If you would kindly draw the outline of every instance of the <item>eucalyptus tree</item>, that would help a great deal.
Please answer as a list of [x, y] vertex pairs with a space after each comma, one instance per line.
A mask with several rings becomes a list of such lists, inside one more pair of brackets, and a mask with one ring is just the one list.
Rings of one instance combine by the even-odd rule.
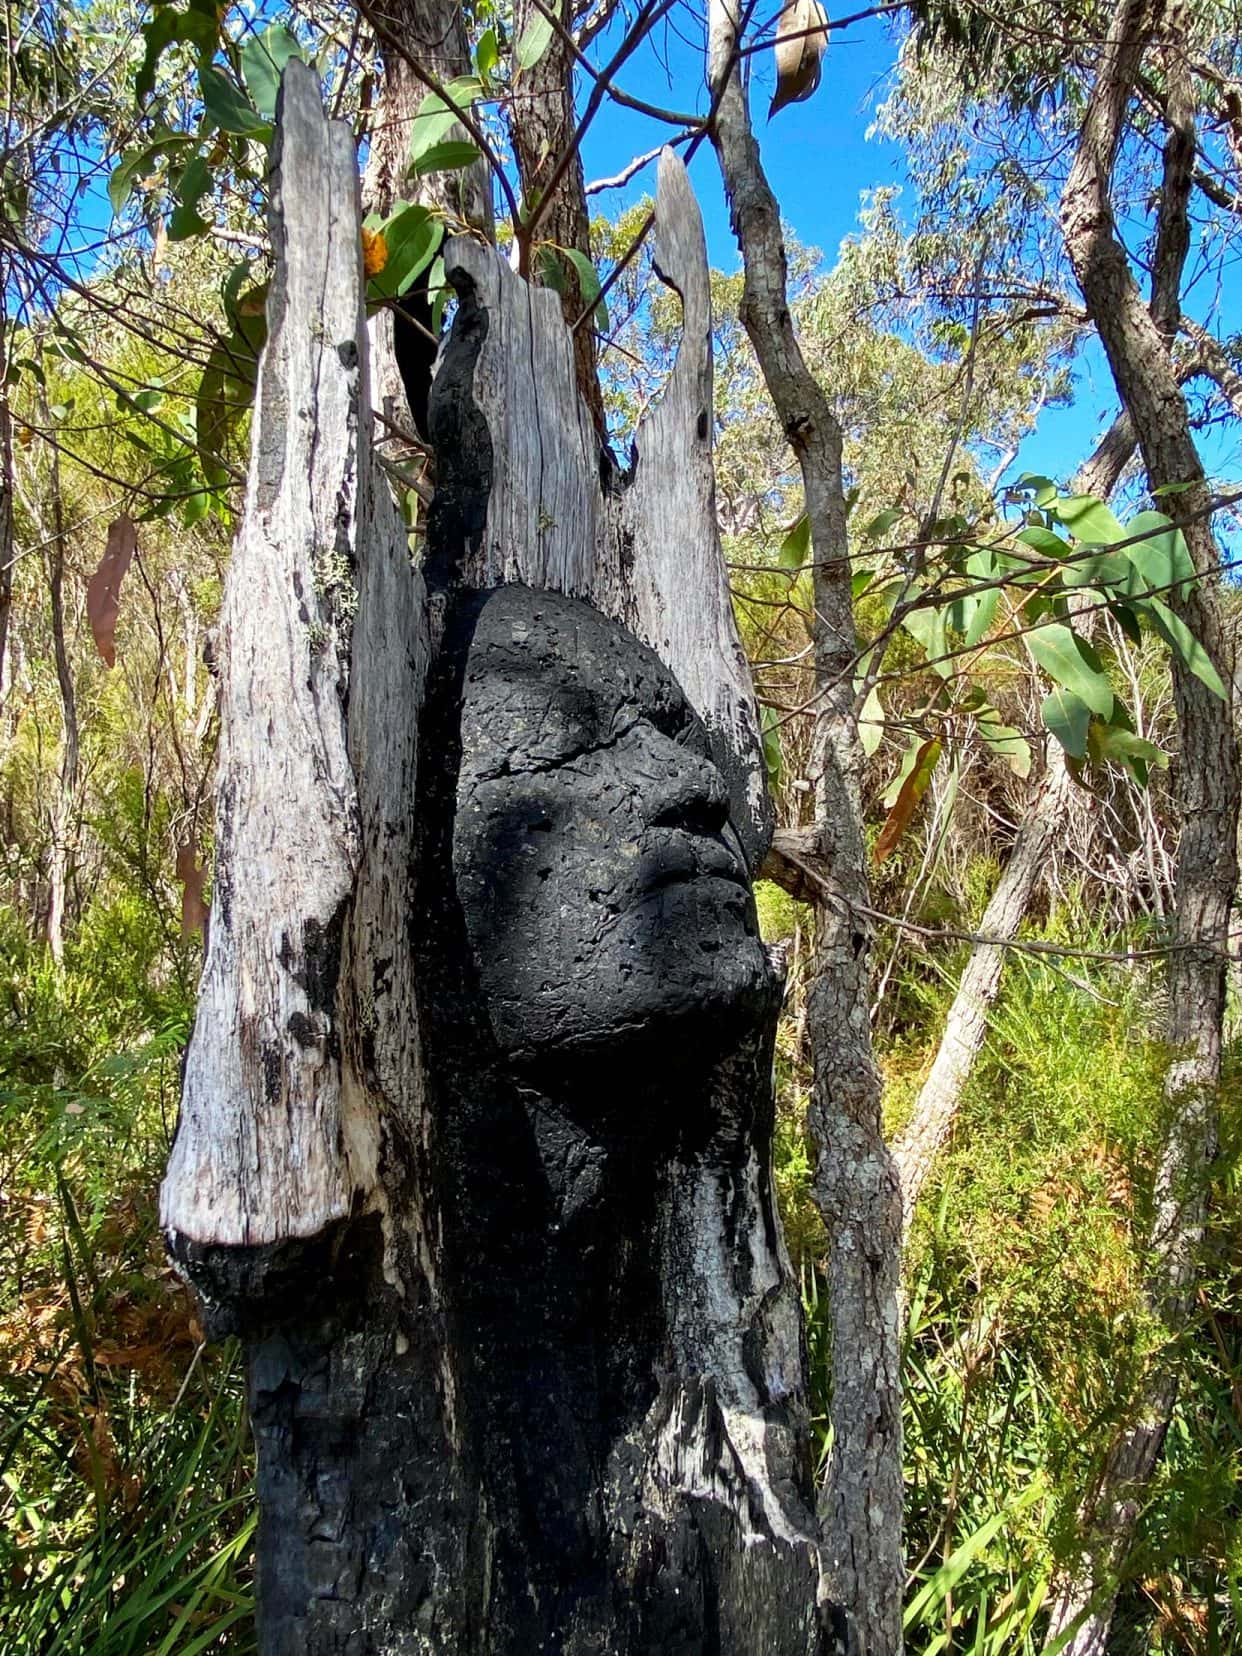
[[[1158, 1456], [1177, 1385], [1176, 1342], [1188, 1325], [1204, 1222], [1207, 1170], [1216, 1146], [1229, 907], [1236, 887], [1237, 757], [1231, 715], [1232, 649], [1216, 595], [1221, 557], [1210, 526], [1215, 500], [1195, 443], [1185, 382], [1206, 375], [1228, 417], [1235, 413], [1229, 356], [1212, 334], [1230, 319], [1210, 311], [1192, 320], [1196, 267], [1227, 256], [1237, 234], [1237, 150], [1228, 90], [1237, 77], [1237, 17], [1226, 7], [1123, 6], [1067, 12], [1034, 8], [974, 25], [948, 8], [933, 13], [921, 37], [929, 55], [920, 63], [914, 36], [891, 117], [921, 144], [929, 181], [956, 209], [973, 208], [990, 265], [999, 246], [1003, 270], [1025, 249], [1021, 280], [1004, 285], [1024, 307], [1078, 315], [1103, 346], [1123, 409], [1124, 436], [1140, 450], [1148, 482], [1183, 541], [1182, 579], [1168, 583], [1168, 609], [1199, 643], [1198, 668], [1184, 650], [1174, 656], [1180, 759], [1176, 772], [1181, 832], [1168, 960], [1170, 1065], [1164, 1082], [1169, 1125], [1155, 1177], [1148, 1291], [1151, 1309], [1172, 1342], [1144, 1365], [1094, 1489], [1083, 1495], [1086, 1551], [1065, 1580], [1048, 1637], [1079, 1653], [1103, 1650], [1143, 1488]], [[973, 166], [952, 129], [963, 113], [993, 139], [991, 167]], [[929, 222], [945, 224], [928, 193]]]

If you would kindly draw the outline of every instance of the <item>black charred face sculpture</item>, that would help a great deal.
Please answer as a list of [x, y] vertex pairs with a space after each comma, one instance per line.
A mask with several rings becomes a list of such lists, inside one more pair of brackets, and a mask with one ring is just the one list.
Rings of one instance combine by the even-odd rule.
[[707, 734], [669, 670], [631, 634], [579, 600], [508, 586], [483, 599], [465, 659], [461, 711], [461, 755], [452, 846], [453, 870], [479, 989], [500, 1053], [518, 1064], [583, 1056], [597, 1060], [651, 1047], [709, 1061], [730, 1047], [760, 1013], [770, 991], [769, 971], [758, 933], [748, 873], [728, 812], [725, 784], [708, 754]]

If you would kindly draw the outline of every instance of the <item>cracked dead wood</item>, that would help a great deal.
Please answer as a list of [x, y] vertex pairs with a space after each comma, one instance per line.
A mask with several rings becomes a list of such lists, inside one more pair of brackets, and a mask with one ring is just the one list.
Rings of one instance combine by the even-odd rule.
[[788, 307], [786, 259], [777, 204], [763, 171], [737, 61], [739, 14], [733, 0], [711, 0], [709, 32], [709, 84], [718, 111], [712, 134], [727, 192], [745, 274], [741, 314], [782, 427], [801, 468], [814, 551], [815, 797], [817, 852], [835, 902], [816, 894], [816, 938], [807, 1013], [814, 1067], [811, 1125], [817, 1141], [816, 1198], [827, 1229], [831, 1346], [833, 1448], [820, 1503], [829, 1589], [850, 1615], [856, 1648], [880, 1656], [900, 1651], [904, 1571], [901, 1541], [902, 1488], [898, 1321], [900, 1198], [896, 1173], [882, 1134], [879, 1080], [870, 1045], [870, 930], [859, 918], [868, 891], [859, 786], [862, 758], [853, 699], [855, 637], [841, 467], [841, 428], [801, 354]]
[[[1168, 1331], [1170, 1344], [1148, 1364], [1083, 1513], [1089, 1542], [1079, 1567], [1062, 1585], [1050, 1624], [1052, 1642], [1074, 1628], [1064, 1648], [1074, 1656], [1096, 1656], [1105, 1649], [1120, 1572], [1129, 1552], [1141, 1499], [1162, 1447], [1177, 1388], [1175, 1345], [1191, 1313], [1206, 1211], [1207, 1169], [1216, 1147], [1229, 911], [1237, 882], [1238, 761], [1230, 707], [1176, 660], [1173, 667], [1179, 738], [1176, 793], [1181, 832], [1178, 850], [1167, 1037], [1172, 1056], [1165, 1080], [1167, 1126], [1156, 1169], [1147, 1290], [1151, 1310]], [[1110, 191], [1126, 111], [1145, 52], [1159, 35], [1169, 78], [1164, 194], [1184, 212], [1194, 151], [1194, 116], [1179, 12], [1157, 0], [1121, 0], [1112, 13], [1060, 212], [1065, 245], [1134, 428], [1152, 490], [1177, 484], [1165, 507], [1181, 525], [1201, 582], [1173, 603], [1229, 688], [1232, 684], [1232, 649], [1221, 623], [1215, 588], [1218, 557], [1206, 508], [1209, 492], [1168, 347], [1180, 321], [1175, 294], [1153, 315], [1142, 301], [1114, 222]], [[1157, 240], [1155, 271], [1176, 266], [1177, 225]]]
[[[758, 728], [714, 522], [709, 288], [702, 225], [680, 162], [662, 160], [655, 263], [684, 297], [685, 332], [665, 397], [638, 434], [639, 477], [622, 492], [601, 463], [556, 295], [521, 282], [492, 249], [462, 238], [445, 249], [460, 305], [429, 410], [439, 465], [424, 583], [372, 455], [355, 152], [348, 128], [324, 121], [314, 75], [295, 61], [284, 73], [272, 199], [275, 263], [246, 504], [222, 607], [215, 911], [161, 1215], [173, 1256], [202, 1298], [208, 1330], [242, 1335], [258, 1464], [257, 1612], [262, 1656], [523, 1656], [535, 1649], [659, 1656], [671, 1651], [838, 1656], [841, 1624], [825, 1594], [815, 1518], [799, 1299], [774, 1207], [770, 1070], [778, 986], [759, 944], [725, 810], [754, 869], [770, 832]], [[634, 831], [557, 839], [580, 883], [562, 906], [531, 858], [550, 843], [520, 792], [491, 819], [473, 811], [498, 773], [520, 788], [530, 767], [492, 765], [487, 744], [514, 751], [560, 721], [584, 732], [563, 785], [654, 834], [659, 853], [631, 910], [638, 915], [688, 856], [700, 882], [685, 938], [620, 933], [621, 907], [598, 925], [597, 856], [611, 851], [612, 880], [635, 878]], [[497, 926], [496, 882], [540, 907], [546, 937], [580, 920], [618, 983], [670, 995], [673, 1031], [704, 985], [737, 1006], [741, 1029], [711, 1001], [698, 1039], [669, 1037], [648, 1061], [643, 1018], [623, 1022], [611, 1048], [553, 1051], [546, 1071], [507, 1069], [497, 1043], [535, 1039], [537, 1002], [552, 1029], [611, 979], [567, 954], [545, 969], [511, 932], [481, 974], [461, 931]], [[517, 1022], [482, 1005], [480, 983], [502, 957], [512, 959]], [[643, 744], [625, 746], [605, 716], [618, 684]], [[654, 817], [634, 816], [658, 785], [670, 790]], [[653, 707], [635, 719], [630, 686], [644, 684]], [[518, 834], [518, 851], [495, 851], [492, 831]]]

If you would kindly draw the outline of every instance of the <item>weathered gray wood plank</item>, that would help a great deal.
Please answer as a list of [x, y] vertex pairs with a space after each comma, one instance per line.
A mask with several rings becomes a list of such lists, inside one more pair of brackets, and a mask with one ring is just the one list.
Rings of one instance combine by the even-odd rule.
[[[348, 1214], [375, 1186], [379, 1120], [359, 1075], [342, 1058], [343, 1039], [342, 996], [358, 999], [340, 971], [347, 931], [357, 954], [375, 952], [378, 932], [400, 943], [405, 864], [386, 863], [384, 847], [412, 812], [413, 721], [393, 719], [393, 704], [417, 693], [419, 602], [400, 523], [371, 470], [356, 157], [347, 127], [325, 121], [314, 74], [295, 65], [285, 79], [271, 213], [277, 273], [269, 303], [270, 337], [260, 370], [244, 516], [228, 573], [219, 628], [221, 735], [218, 764], [216, 885], [213, 921], [186, 1070], [180, 1124], [161, 1194], [161, 1221], [168, 1235], [193, 1244], [255, 1245], [316, 1235]], [[408, 1021], [385, 1019], [374, 1062], [389, 1078], [407, 1071]]]
[[701, 214], [684, 165], [671, 149], [664, 149], [659, 164], [654, 261], [658, 276], [683, 298], [683, 335], [676, 362], [663, 394], [639, 427], [634, 480], [618, 504], [633, 548], [632, 583], [639, 635], [669, 664], [714, 737], [717, 761], [734, 784], [734, 817], [752, 824], [753, 843], [765, 846], [770, 827], [762, 746], [750, 670], [737, 630], [718, 531], [712, 454], [714, 433], [712, 319], [708, 262]]

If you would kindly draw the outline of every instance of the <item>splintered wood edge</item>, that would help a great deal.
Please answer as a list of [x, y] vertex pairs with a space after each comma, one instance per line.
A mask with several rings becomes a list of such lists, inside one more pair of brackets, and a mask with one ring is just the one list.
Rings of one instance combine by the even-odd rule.
[[[684, 323], [673, 372], [635, 434], [636, 472], [620, 491], [602, 488], [598, 443], [574, 377], [572, 341], [556, 293], [520, 279], [496, 250], [470, 238], [451, 238], [445, 250], [446, 273], [466, 304], [481, 306], [488, 318], [469, 387], [491, 437], [491, 485], [478, 544], [466, 550], [457, 573], [467, 584], [484, 588], [512, 581], [582, 597], [635, 632], [670, 667], [708, 728], [752, 869], [760, 863], [772, 828], [760, 729], [750, 670], [738, 635], [716, 521], [714, 489], [710, 282], [702, 218], [683, 162], [668, 148], [661, 154], [657, 191], [655, 259], [658, 275], [682, 296]], [[452, 338], [441, 361], [460, 373], [466, 342]]]
[[366, 446], [365, 349], [356, 157], [349, 128], [325, 119], [315, 75], [295, 61], [283, 76], [271, 221], [277, 268], [269, 300], [270, 335], [259, 372], [245, 512], [228, 574], [221, 618], [221, 731], [218, 780], [216, 898], [176, 1137], [161, 1193], [161, 1224], [174, 1245], [256, 1247], [319, 1234], [346, 1216], [375, 1180], [378, 1129], [367, 1100], [342, 1075], [336, 984], [360, 849], [358, 809], [341, 696], [349, 665], [345, 606], [358, 535], [360, 450]]
[[712, 316], [706, 242], [701, 213], [682, 160], [667, 146], [659, 161], [653, 262], [658, 276], [682, 297], [683, 323], [675, 364], [662, 394], [646, 414], [636, 436], [637, 465], [634, 481], [620, 507], [630, 520], [634, 551], [633, 578], [642, 614], [641, 634], [674, 671], [708, 728], [715, 757], [729, 784], [732, 815], [743, 836], [752, 871], [758, 868], [770, 838], [772, 817], [753, 680], [737, 628], [718, 528], [715, 499]]

